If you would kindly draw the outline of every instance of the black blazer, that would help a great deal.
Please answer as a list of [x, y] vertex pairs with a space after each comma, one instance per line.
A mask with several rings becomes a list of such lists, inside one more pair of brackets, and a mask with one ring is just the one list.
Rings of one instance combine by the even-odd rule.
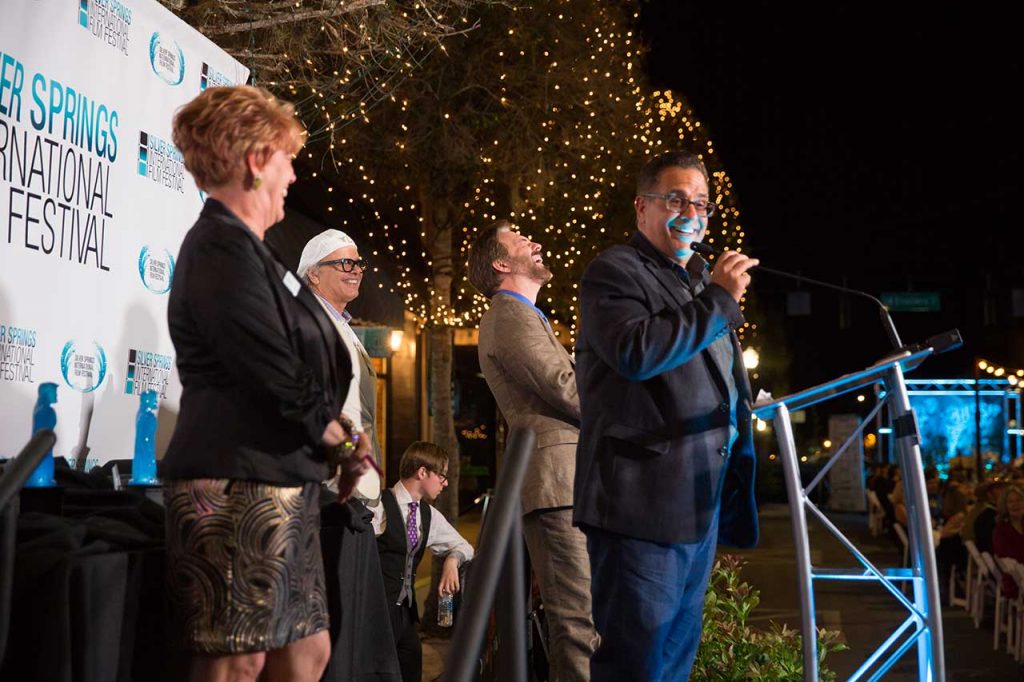
[[[746, 548], [757, 543], [757, 516], [753, 490], [755, 461], [752, 433], [750, 388], [734, 329], [744, 323], [738, 305], [723, 288], [711, 284], [698, 255], [686, 270], [704, 279], [706, 288], [695, 298], [681, 282], [673, 264], [637, 232], [628, 243], [604, 251], [588, 266], [581, 283], [581, 321], [576, 350], [576, 373], [582, 416], [574, 491], [574, 522], [637, 538], [664, 543], [691, 543], [704, 537], [720, 504], [719, 541]], [[723, 373], [707, 349], [717, 338], [730, 334], [735, 355], [732, 371], [738, 392], [736, 411], [739, 439], [728, 453], [729, 421], [728, 392]]]
[[169, 327], [183, 390], [177, 425], [160, 469], [165, 479], [226, 478], [261, 481], [279, 485], [296, 485], [309, 481], [322, 481], [329, 475], [323, 450], [318, 444], [327, 423], [339, 416], [352, 378], [351, 360], [334, 326], [311, 291], [275, 259], [267, 247], [222, 203], [208, 198], [201, 215], [183, 241], [173, 279], [168, 310]]

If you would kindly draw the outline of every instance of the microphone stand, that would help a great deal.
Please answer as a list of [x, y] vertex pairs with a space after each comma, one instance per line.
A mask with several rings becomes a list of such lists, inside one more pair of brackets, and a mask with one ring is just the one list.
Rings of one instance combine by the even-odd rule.
[[[918, 643], [918, 680], [945, 680], [945, 670], [941, 610], [935, 554], [932, 548], [932, 528], [920, 448], [920, 433], [904, 380], [904, 365], [910, 370], [929, 355], [958, 347], [963, 342], [955, 328], [909, 347], [903, 346], [886, 307], [880, 300], [864, 292], [760, 266], [751, 269], [866, 298], [876, 304], [894, 352], [864, 372], [849, 374], [830, 383], [763, 405], [754, 412], [763, 419], [773, 416], [779, 441], [790, 507], [796, 551], [803, 645], [804, 681], [816, 681], [818, 660], [813, 585], [819, 579], [849, 580], [854, 573], [835, 572], [812, 566], [806, 516], [810, 510], [861, 562], [866, 570], [856, 572], [856, 580], [878, 580], [913, 614], [867, 661], [853, 676], [859, 679], [887, 654], [893, 643], [899, 641], [910, 623], [917, 620], [917, 631], [875, 671], [873, 679], [883, 675], [912, 644]], [[790, 417], [790, 407], [806, 407], [880, 380], [885, 388], [887, 405], [897, 448], [897, 460], [905, 474], [903, 482], [908, 518], [908, 569], [902, 569], [913, 585], [913, 602], [895, 585], [896, 573], [881, 573], [807, 497], [817, 480], [804, 489], [801, 481]], [[817, 478], [822, 477], [862, 429], [862, 424], [821, 470]], [[698, 242], [690, 245], [696, 253], [720, 255], [720, 251]]]

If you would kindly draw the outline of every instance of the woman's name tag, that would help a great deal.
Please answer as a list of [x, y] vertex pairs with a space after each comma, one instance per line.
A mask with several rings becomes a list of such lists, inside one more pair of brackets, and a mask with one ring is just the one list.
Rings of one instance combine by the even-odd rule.
[[297, 296], [301, 287], [299, 280], [293, 275], [291, 271], [287, 271], [282, 279], [285, 286], [286, 286], [293, 296]]

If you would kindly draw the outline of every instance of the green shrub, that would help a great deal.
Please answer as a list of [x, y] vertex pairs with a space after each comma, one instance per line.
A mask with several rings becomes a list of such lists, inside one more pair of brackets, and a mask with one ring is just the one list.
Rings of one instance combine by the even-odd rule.
[[[724, 554], [716, 562], [710, 578], [705, 601], [702, 639], [691, 674], [692, 680], [736, 681], [756, 680], [786, 682], [803, 680], [803, 668], [801, 635], [798, 631], [773, 623], [768, 631], [755, 629], [747, 624], [749, 616], [759, 603], [759, 591], [740, 579], [742, 558]], [[818, 633], [819, 680], [827, 682], [836, 679], [836, 674], [823, 666], [828, 653], [847, 649], [846, 645], [839, 641], [840, 632], [820, 629]]]

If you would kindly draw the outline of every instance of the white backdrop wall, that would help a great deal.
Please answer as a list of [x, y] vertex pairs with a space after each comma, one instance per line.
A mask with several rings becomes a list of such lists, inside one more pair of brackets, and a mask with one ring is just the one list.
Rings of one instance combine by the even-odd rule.
[[201, 209], [203, 199], [170, 141], [173, 112], [208, 86], [245, 83], [249, 70], [153, 0], [3, 0], [0, 4], [0, 457], [13, 456], [31, 435], [32, 411], [41, 382], [58, 383], [56, 455], [73, 458], [88, 435], [89, 465], [132, 456], [139, 392], [154, 388], [161, 396], [161, 432], [173, 424], [181, 391], [166, 322], [167, 297], [181, 240]]

